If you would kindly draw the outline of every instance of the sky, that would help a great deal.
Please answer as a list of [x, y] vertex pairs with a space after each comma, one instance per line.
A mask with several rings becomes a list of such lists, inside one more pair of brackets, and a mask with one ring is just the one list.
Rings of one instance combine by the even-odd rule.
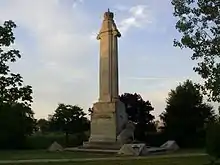
[[21, 51], [22, 57], [12, 67], [12, 71], [20, 73], [24, 79], [24, 83], [33, 87], [33, 108], [36, 118], [47, 118], [48, 115], [53, 113], [59, 103], [77, 105], [83, 108], [86, 112], [98, 99], [99, 41], [95, 39], [101, 27], [104, 12], [109, 8], [115, 15], [115, 21], [122, 36], [119, 40], [119, 86], [120, 94], [125, 93], [139, 93], [145, 100], [149, 100], [154, 108], [153, 114], [157, 117], [164, 109], [166, 105], [166, 99], [170, 90], [175, 88], [179, 83], [191, 78], [195, 82], [201, 81], [200, 77], [192, 70], [197, 62], [191, 60], [191, 52], [188, 50], [183, 50], [173, 47], [173, 39], [181, 37], [175, 28], [175, 19], [172, 14], [173, 10], [170, 0], [107, 0], [103, 1], [97, 0], [0, 0], [0, 23], [6, 20], [13, 20], [17, 25], [15, 32], [16, 41], [13, 46]]

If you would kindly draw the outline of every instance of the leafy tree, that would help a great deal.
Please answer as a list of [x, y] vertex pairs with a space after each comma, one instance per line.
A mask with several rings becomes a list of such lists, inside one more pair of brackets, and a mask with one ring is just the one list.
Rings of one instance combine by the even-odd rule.
[[45, 119], [40, 119], [37, 121], [37, 125], [39, 129], [42, 133], [45, 133], [49, 131], [49, 125], [50, 127], [49, 123], [50, 125], [49, 121], [48, 121]]
[[200, 91], [198, 85], [187, 79], [183, 84], [178, 85], [175, 90], [171, 90], [168, 96], [167, 100], [167, 104], [164, 112], [159, 116], [164, 123], [164, 128], [166, 133], [167, 132], [170, 138], [176, 140], [178, 144], [184, 147], [190, 147], [186, 145], [197, 145], [200, 138], [204, 138], [205, 125], [210, 121], [214, 120], [214, 114], [213, 107], [207, 104], [203, 103], [203, 96]]
[[153, 120], [154, 120], [154, 116], [151, 113], [154, 109], [149, 101], [144, 101], [140, 94], [133, 93], [135, 94], [125, 93], [120, 96], [120, 99], [125, 105], [129, 120], [133, 121], [135, 124], [136, 122], [135, 138], [139, 140], [145, 140], [145, 133], [148, 132], [155, 132], [156, 130]]
[[194, 67], [194, 71], [198, 73], [205, 81], [202, 87], [203, 91], [209, 96], [210, 100], [216, 101], [220, 102], [220, 64], [219, 62], [220, 52], [220, 3], [218, 0], [172, 0], [172, 4], [174, 7], [174, 15], [178, 20], [176, 24], [176, 29], [180, 32], [182, 36], [180, 40], [174, 40], [174, 46], [177, 46], [181, 48], [187, 48], [191, 49], [193, 53], [192, 60], [198, 60], [198, 66]]
[[64, 132], [66, 135], [66, 142], [68, 145], [68, 135], [70, 134], [77, 133], [81, 133], [85, 131], [89, 130], [89, 122], [87, 118], [84, 116], [86, 115], [83, 111], [83, 109], [75, 105], [73, 106], [71, 105], [59, 104], [54, 114], [50, 117], [49, 121], [53, 130], [56, 131]]
[[3, 148], [12, 147], [10, 148], [18, 147], [22, 147], [22, 142], [25, 142], [25, 137], [31, 134], [34, 130], [36, 124], [33, 115], [34, 114], [30, 107], [32, 100], [32, 90], [31, 86], [23, 86], [23, 80], [20, 74], [16, 74], [11, 72], [9, 67], [9, 63], [16, 62], [17, 58], [22, 58], [18, 50], [10, 49], [12, 44], [13, 44], [15, 39], [14, 35], [13, 30], [16, 26], [13, 21], [5, 21], [3, 25], [0, 28], [0, 125], [1, 129], [0, 138], [0, 147]]

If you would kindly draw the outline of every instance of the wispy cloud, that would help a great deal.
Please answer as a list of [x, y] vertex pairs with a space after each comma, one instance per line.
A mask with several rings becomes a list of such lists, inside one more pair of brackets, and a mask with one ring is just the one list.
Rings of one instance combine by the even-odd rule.
[[75, 8], [80, 4], [81, 4], [85, 1], [83, 0], [74, 0], [72, 4], [72, 7]]
[[[126, 18], [122, 19], [119, 23], [119, 27], [120, 31], [124, 34], [130, 29], [135, 27], [136, 28], [141, 28], [147, 26], [147, 25], [152, 23], [152, 16], [149, 8], [145, 5], [136, 5], [138, 6], [134, 6], [128, 9], [129, 16]], [[122, 7], [122, 6], [117, 9], [127, 10], [126, 9], [126, 7]]]
[[[152, 23], [153, 21], [153, 17], [150, 10], [148, 6], [144, 5], [137, 5], [130, 7], [122, 5], [117, 5], [113, 8], [116, 10], [117, 15], [118, 15], [124, 18], [120, 18], [122, 19], [114, 18], [119, 21], [117, 21], [117, 25], [119, 30], [123, 35], [123, 36], [130, 30], [134, 28], [139, 28], [137, 29], [143, 28]], [[98, 29], [92, 32], [90, 36], [90, 39], [94, 41], [95, 40], [97, 36], [97, 32], [100, 30]]]
[[[90, 30], [89, 26], [91, 23], [90, 15], [80, 9], [62, 5], [60, 0], [18, 0], [20, 1], [12, 0], [5, 0], [2, 6], [0, 4], [0, 19], [1, 21], [10, 19], [15, 21], [18, 26], [16, 30], [16, 35], [19, 35], [18, 40], [16, 36], [17, 49], [22, 50], [22, 58], [17, 65], [16, 71], [19, 70], [25, 78], [25, 82], [33, 86], [34, 90], [34, 105], [33, 105], [35, 112], [38, 112], [40, 106], [42, 108], [40, 114], [43, 115], [50, 113], [54, 108], [58, 101], [65, 100], [66, 102], [70, 102], [72, 98], [77, 103], [84, 102], [87, 98], [77, 101], [77, 97], [80, 98], [81, 92], [77, 94], [79, 96], [73, 95], [68, 91], [75, 91], [74, 85], [76, 85], [82, 81], [88, 79], [90, 76], [90, 66], [82, 62], [85, 58], [90, 56], [93, 49], [93, 42], [89, 40]], [[72, 86], [65, 88], [68, 83], [72, 83]], [[74, 3], [82, 3], [82, 0], [78, 1], [74, 1]]]
[[167, 77], [126, 77], [126, 79], [137, 80], [161, 80], [170, 79], [168, 80], [174, 79], [174, 80], [177, 78], [173, 78], [169, 77], [171, 78]]

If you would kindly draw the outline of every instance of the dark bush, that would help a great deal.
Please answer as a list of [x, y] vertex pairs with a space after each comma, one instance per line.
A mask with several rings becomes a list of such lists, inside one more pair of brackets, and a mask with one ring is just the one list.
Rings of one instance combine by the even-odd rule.
[[75, 147], [81, 145], [82, 145], [83, 141], [85, 141], [89, 138], [83, 133], [79, 134], [70, 134], [69, 137], [68, 143], [67, 145], [65, 139], [65, 134], [51, 133], [49, 134], [36, 134], [27, 138], [26, 148], [29, 149], [46, 149], [55, 141], [62, 145], [64, 147]]
[[213, 122], [208, 125], [206, 139], [206, 150], [208, 154], [216, 159], [220, 158], [220, 123], [215, 122], [215, 123]]
[[165, 143], [168, 139], [165, 133], [163, 132], [157, 132], [155, 133], [146, 133], [145, 137], [146, 135], [146, 138], [145, 143], [150, 146], [153, 146], [158, 147]]

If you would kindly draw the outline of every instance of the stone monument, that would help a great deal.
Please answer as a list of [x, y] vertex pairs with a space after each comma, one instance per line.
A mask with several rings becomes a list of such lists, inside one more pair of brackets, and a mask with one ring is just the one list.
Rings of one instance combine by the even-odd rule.
[[119, 149], [123, 145], [119, 139], [118, 141], [118, 136], [122, 131], [125, 127], [128, 121], [126, 112], [124, 104], [119, 100], [118, 74], [118, 39], [121, 35], [114, 21], [114, 14], [108, 10], [108, 11], [104, 13], [104, 18], [101, 29], [97, 37], [100, 42], [100, 49], [99, 84], [99, 98], [98, 102], [94, 103], [93, 107], [93, 111], [91, 117], [91, 130], [90, 137], [88, 142], [84, 143], [84, 148], [105, 149]]

